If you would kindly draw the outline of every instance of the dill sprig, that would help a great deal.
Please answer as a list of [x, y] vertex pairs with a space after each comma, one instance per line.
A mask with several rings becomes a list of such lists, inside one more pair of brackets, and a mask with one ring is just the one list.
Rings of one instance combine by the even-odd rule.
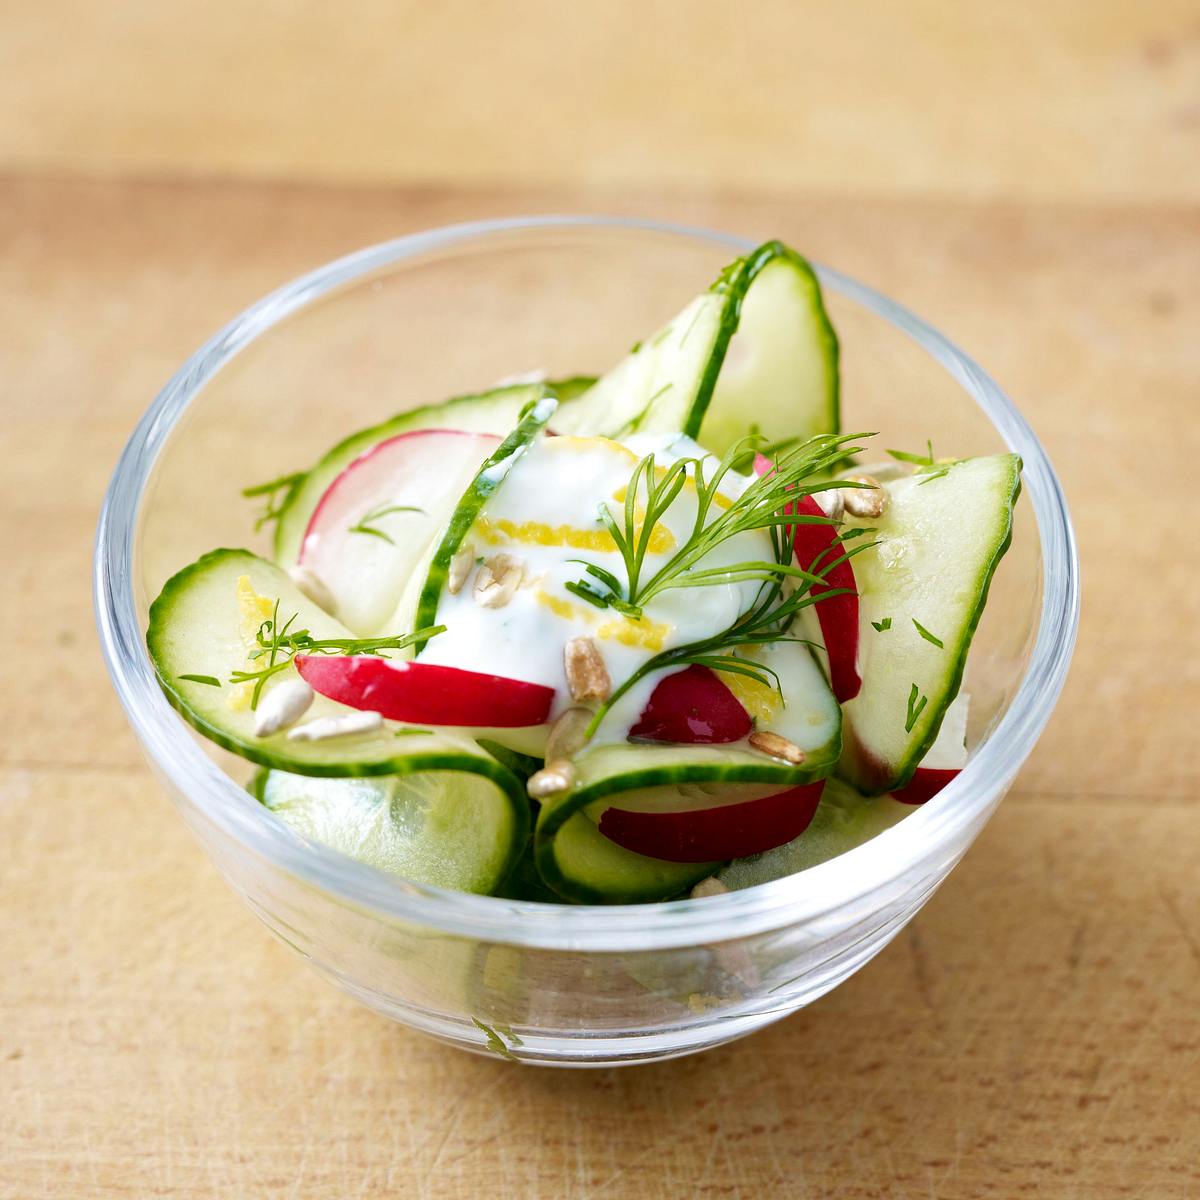
[[876, 544], [862, 543], [816, 573], [796, 571], [803, 577], [798, 585], [790, 588], [784, 586], [793, 575], [786, 567], [793, 552], [794, 529], [789, 525], [770, 529], [778, 573], [761, 581], [752, 604], [727, 628], [707, 638], [669, 648], [650, 658], [614, 689], [605, 703], [598, 708], [585, 730], [585, 737], [590, 739], [614, 705], [632, 688], [649, 675], [676, 667], [699, 665], [718, 671], [740, 675], [781, 692], [780, 682], [775, 671], [767, 664], [739, 653], [755, 646], [789, 643], [813, 646], [807, 639], [791, 636], [789, 631], [800, 612], [814, 604], [835, 596], [853, 594], [850, 588], [823, 588], [819, 593], [811, 590], [833, 566]]
[[806, 439], [801, 436], [795, 436], [771, 442], [757, 432], [757, 427], [752, 426], [751, 430], [757, 443], [745, 446], [733, 460], [733, 470], [745, 475], [752, 471], [756, 455], [760, 453], [773, 460], [779, 456], [804, 443]]
[[425, 510], [415, 506], [385, 504], [377, 507], [367, 512], [353, 525], [349, 527], [348, 532], [373, 536], [382, 540], [391, 545], [395, 544], [393, 538], [383, 530], [375, 527], [373, 523], [390, 514], [412, 512], [425, 514]]
[[234, 670], [228, 682], [235, 684], [255, 682], [250, 709], [255, 710], [266, 681], [286, 669], [297, 653], [314, 654], [372, 655], [387, 658], [386, 650], [401, 650], [418, 641], [424, 641], [444, 631], [446, 626], [431, 626], [409, 634], [360, 639], [348, 638], [315, 639], [307, 629], [291, 629], [299, 614], [294, 612], [281, 626], [279, 622], [279, 602], [276, 598], [271, 617], [261, 623], [255, 637], [257, 647], [247, 656], [254, 663], [266, 657], [266, 665], [256, 670]]
[[[241, 495], [246, 498], [254, 498], [265, 497], [265, 507], [255, 521], [254, 530], [257, 533], [267, 524], [278, 519], [286, 506], [286, 502], [292, 491], [306, 476], [306, 472], [298, 472], [279, 477], [261, 484], [255, 485], [242, 489]], [[277, 497], [281, 491], [284, 495], [277, 503]]]
[[610, 598], [599, 593], [585, 583], [568, 581], [563, 585], [566, 590], [598, 608], [605, 608], [610, 606]]
[[918, 472], [922, 477], [917, 486], [922, 486], [939, 478], [944, 477], [949, 474], [950, 468], [950, 464], [946, 464], [930, 470]]
[[[807, 639], [792, 637], [787, 632], [795, 618], [805, 608], [829, 597], [851, 593], [849, 588], [830, 589], [815, 596], [809, 587], [784, 592], [781, 578], [761, 584], [753, 604], [727, 628], [707, 638], [669, 648], [651, 657], [614, 689], [605, 703], [597, 709], [585, 731], [586, 739], [594, 734], [611, 708], [634, 686], [649, 675], [675, 667], [697, 665], [750, 678], [758, 683], [780, 690], [777, 673], [767, 664], [735, 653], [739, 649], [779, 643], [811, 644]], [[790, 542], [789, 533], [779, 540]]]
[[[705, 568], [702, 561], [727, 540], [752, 530], [776, 531], [807, 523], [834, 524], [828, 517], [794, 513], [794, 502], [800, 497], [833, 488], [861, 486], [847, 481], [830, 481], [821, 474], [859, 448], [846, 445], [862, 435], [822, 435], [776, 455], [773, 470], [754, 479], [739, 496], [722, 509], [716, 503], [721, 485], [736, 463], [760, 438], [754, 434], [735, 442], [713, 468], [706, 458], [682, 458], [666, 468], [658, 469], [652, 452], [637, 463], [626, 487], [623, 508], [615, 516], [606, 500], [599, 505], [598, 516], [612, 538], [624, 566], [625, 580], [623, 584], [609, 571], [584, 561], [584, 570], [606, 588], [601, 592], [584, 580], [575, 586], [600, 597], [632, 619], [639, 619], [645, 605], [667, 589], [753, 581], [765, 582], [787, 576], [812, 584], [822, 578], [793, 564], [790, 553], [773, 561], [751, 560]], [[650, 575], [645, 566], [654, 531], [690, 480], [696, 491], [696, 509], [693, 525], [681, 547]]]
[[[738, 652], [781, 642], [810, 644], [789, 634], [800, 611], [823, 599], [851, 593], [851, 589], [827, 587], [826, 578], [836, 567], [877, 543], [861, 539], [862, 529], [847, 530], [808, 570], [794, 563], [796, 525], [814, 523], [833, 525], [831, 518], [796, 513], [795, 503], [798, 498], [836, 486], [857, 486], [814, 477], [859, 448], [845, 448], [858, 435], [817, 437], [776, 457], [773, 470], [756, 478], [739, 497], [712, 516], [721, 484], [748, 443], [760, 440], [752, 435], [731, 446], [710, 475], [705, 459], [682, 459], [660, 472], [651, 453], [637, 463], [626, 490], [621, 523], [603, 502], [598, 511], [625, 565], [625, 584], [607, 569], [580, 559], [588, 578], [567, 587], [596, 605], [608, 604], [635, 621], [642, 616], [642, 606], [667, 589], [757, 581], [753, 601], [728, 627], [708, 637], [666, 649], [648, 659], [612, 691], [607, 701], [596, 710], [584, 734], [590, 739], [613, 706], [641, 680], [658, 671], [692, 664], [740, 675], [780, 691], [779, 679], [771, 666]], [[679, 496], [690, 477], [696, 489], [696, 516], [684, 544], [655, 573], [645, 577], [646, 558], [655, 526]], [[767, 532], [772, 557], [705, 568], [703, 560], [728, 539], [754, 529]]]
[[923, 455], [892, 449], [887, 449], [886, 453], [895, 460], [919, 466], [931, 467], [935, 465], [936, 461], [934, 457], [931, 439], [926, 441], [927, 454]]
[[912, 464], [918, 468], [917, 474], [922, 476], [918, 484], [920, 486], [946, 476], [957, 460], [944, 458], [935, 458], [931, 440], [926, 440], [927, 454], [923, 455], [891, 449], [886, 452], [897, 461]]
[[[757, 444], [744, 448], [734, 460], [733, 470], [739, 473], [746, 474], [752, 471], [756, 454], [760, 453], [773, 461], [779, 456], [808, 441], [802, 434], [771, 441], [762, 435], [758, 427], [752, 424], [749, 431], [756, 436]], [[831, 470], [843, 469], [853, 461], [853, 454], [848, 451], [838, 456], [837, 460], [829, 466]]]

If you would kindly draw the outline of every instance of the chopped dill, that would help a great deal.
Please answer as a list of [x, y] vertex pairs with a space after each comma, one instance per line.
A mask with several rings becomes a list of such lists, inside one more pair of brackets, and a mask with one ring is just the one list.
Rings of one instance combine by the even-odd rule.
[[894, 459], [919, 466], [933, 467], [935, 463], [931, 440], [927, 440], [927, 454], [923, 455], [892, 449], [885, 451]]
[[940, 649], [944, 649], [944, 643], [942, 641], [913, 617], [912, 622], [920, 636]]
[[569, 581], [563, 585], [566, 590], [579, 597], [598, 608], [603, 609], [609, 606], [609, 598], [594, 591], [582, 582]]
[[[476, 1017], [472, 1016], [472, 1023], [486, 1035], [487, 1048], [506, 1060], [515, 1062], [517, 1060], [496, 1030], [483, 1022]], [[513, 1036], [513, 1045], [521, 1045], [521, 1041]]]
[[[257, 534], [266, 524], [277, 520], [282, 514], [293, 491], [306, 477], [307, 472], [297, 472], [242, 489], [241, 495], [248, 499], [265, 497], [265, 507], [256, 519], [254, 529]], [[282, 490], [283, 498], [277, 502], [276, 497]]]
[[913, 682], [908, 700], [905, 728], [906, 733], [910, 733], [915, 725], [928, 702], [928, 697], [920, 693], [917, 684]]
[[349, 526], [349, 532], [373, 536], [382, 540], [391, 545], [395, 544], [391, 536], [384, 531], [375, 527], [373, 523], [390, 514], [412, 512], [425, 514], [425, 510], [415, 506], [397, 505], [384, 505], [375, 508], [366, 513], [353, 525]]
[[360, 639], [347, 638], [315, 639], [307, 629], [292, 630], [292, 625], [299, 615], [295, 613], [280, 626], [279, 621], [279, 600], [276, 599], [271, 617], [261, 623], [256, 634], [257, 648], [247, 656], [253, 661], [266, 657], [267, 665], [257, 670], [236, 670], [231, 673], [229, 682], [233, 684], [253, 682], [254, 688], [250, 708], [255, 710], [267, 680], [287, 668], [297, 653], [312, 654], [374, 655], [386, 658], [385, 650], [400, 650], [418, 641], [424, 641], [445, 630], [445, 626], [432, 626], [409, 634]]

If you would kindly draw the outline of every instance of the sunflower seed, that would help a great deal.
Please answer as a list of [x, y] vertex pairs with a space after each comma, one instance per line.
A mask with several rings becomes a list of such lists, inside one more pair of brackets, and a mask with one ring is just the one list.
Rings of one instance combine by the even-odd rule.
[[569, 759], [582, 748], [585, 742], [585, 731], [593, 716], [591, 709], [580, 706], [574, 706], [565, 710], [553, 723], [547, 737], [545, 756], [547, 761]]
[[545, 767], [534, 774], [527, 780], [527, 792], [533, 799], [543, 799], [567, 791], [573, 785], [575, 778], [575, 770], [571, 763], [565, 760], [555, 760], [547, 763]]
[[265, 693], [255, 712], [254, 734], [258, 737], [267, 737], [294, 724], [308, 709], [314, 698], [314, 691], [303, 679], [295, 678], [280, 682]]
[[813, 494], [813, 498], [826, 516], [836, 523], [840, 524], [844, 514], [844, 492], [849, 489], [834, 488]]
[[449, 567], [447, 581], [447, 589], [452, 595], [460, 592], [468, 577], [475, 562], [475, 550], [472, 543], [465, 543], [452, 558]]
[[845, 511], [853, 517], [869, 519], [875, 519], [883, 515], [886, 501], [886, 495], [879, 483], [874, 477], [866, 475], [853, 475], [846, 477], [847, 482], [864, 485], [863, 487], [840, 489], [843, 493], [843, 503]]
[[572, 698], [576, 701], [605, 701], [611, 693], [611, 678], [603, 658], [594, 640], [586, 636], [578, 636], [569, 640], [564, 647], [564, 667]]
[[300, 741], [321, 741], [374, 731], [382, 727], [382, 716], [376, 711], [358, 711], [334, 717], [319, 718], [289, 730], [287, 735], [289, 740]]
[[752, 733], [748, 740], [752, 747], [774, 758], [796, 765], [802, 765], [806, 760], [805, 752], [789, 740], [773, 732], [763, 731]]
[[476, 576], [474, 587], [474, 596], [476, 603], [485, 608], [500, 608], [507, 605], [520, 585], [524, 574], [524, 563], [521, 559], [502, 552], [491, 557], [481, 566]]

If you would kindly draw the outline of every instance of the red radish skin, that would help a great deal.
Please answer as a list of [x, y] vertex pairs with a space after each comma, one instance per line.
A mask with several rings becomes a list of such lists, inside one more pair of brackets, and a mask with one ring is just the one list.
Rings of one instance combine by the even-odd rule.
[[310, 518], [301, 546], [300, 562], [305, 562], [306, 545], [310, 536], [321, 531], [325, 523], [323, 516], [339, 501], [341, 490], [351, 485], [359, 472], [368, 471], [378, 463], [382, 463], [394, 455], [397, 450], [436, 444], [436, 440], [449, 437], [477, 439], [485, 449], [499, 444], [501, 440], [498, 436], [448, 429], [423, 429], [400, 434], [385, 440], [372, 447], [348, 464], [325, 491]]
[[622, 848], [653, 858], [680, 863], [720, 861], [760, 853], [793, 840], [806, 830], [816, 812], [824, 786], [824, 780], [738, 804], [675, 813], [643, 812], [609, 808], [601, 815], [599, 831]]
[[960, 773], [958, 769], [949, 769], [918, 767], [909, 783], [903, 787], [891, 793], [892, 798], [898, 802], [914, 806], [923, 804], [932, 798]]
[[386, 660], [375, 656], [297, 656], [295, 662], [300, 675], [319, 694], [355, 709], [379, 712], [385, 719], [428, 725], [482, 727], [522, 727], [542, 724], [548, 719], [555, 690], [539, 684], [439, 665]]
[[[824, 585], [813, 585], [812, 592], [815, 596], [834, 589], [848, 589], [848, 593], [835, 596], [813, 604], [829, 658], [830, 684], [838, 703], [846, 703], [860, 692], [862, 682], [857, 667], [859, 632], [859, 601], [856, 582], [851, 562], [846, 560], [824, 572]], [[836, 527], [825, 523], [800, 523], [794, 526], [794, 548], [796, 560], [801, 569], [822, 571], [824, 566], [844, 553], [840, 544]], [[823, 518], [825, 514], [812, 495], [805, 495], [784, 511]], [[757, 454], [754, 466], [757, 475], [769, 473], [774, 466], [765, 456]]]
[[[377, 632], [389, 620], [429, 542], [452, 513], [469, 479], [501, 440], [493, 435], [429, 428], [401, 434], [379, 443], [349, 463], [324, 492], [310, 519], [299, 551], [299, 564], [318, 578], [330, 596], [338, 619], [357, 635]], [[378, 514], [374, 520], [363, 521], [371, 513]]]
[[752, 723], [749, 715], [730, 690], [711, 669], [700, 665], [691, 665], [662, 679], [656, 686], [638, 721], [630, 731], [630, 739], [681, 744], [713, 744], [737, 741], [751, 733]]

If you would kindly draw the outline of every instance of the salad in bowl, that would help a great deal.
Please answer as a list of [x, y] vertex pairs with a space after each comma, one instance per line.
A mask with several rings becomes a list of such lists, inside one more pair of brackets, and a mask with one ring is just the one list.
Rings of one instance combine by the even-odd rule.
[[731, 262], [714, 282], [603, 375], [548, 378], [536, 371], [351, 432], [308, 469], [246, 489], [275, 527], [271, 554], [215, 548], [170, 577], [150, 608], [146, 642], [163, 693], [194, 729], [247, 762], [248, 787], [271, 815], [301, 836], [410, 882], [514, 899], [577, 904], [633, 904], [715, 894], [775, 880], [859, 845], [932, 797], [965, 766], [968, 700], [963, 671], [996, 567], [1010, 545], [1023, 464], [1015, 453], [960, 458], [929, 429], [919, 446], [883, 447], [840, 404], [839, 346], [816, 275], [802, 255], [774, 240]]

